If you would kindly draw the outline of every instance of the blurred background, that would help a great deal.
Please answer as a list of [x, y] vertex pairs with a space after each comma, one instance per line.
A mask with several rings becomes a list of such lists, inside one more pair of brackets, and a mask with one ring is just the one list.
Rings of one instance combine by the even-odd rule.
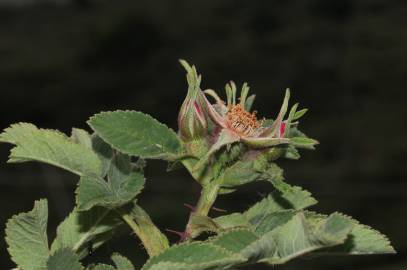
[[[309, 189], [320, 202], [312, 209], [326, 213], [340, 211], [348, 214], [388, 235], [399, 254], [390, 256], [301, 258], [280, 267], [251, 267], [246, 269], [347, 269], [398, 270], [407, 269], [407, 183], [406, 96], [405, 85], [407, 70], [407, 1], [378, 0], [242, 1], [174, 1], [30, 0], [0, 0], [0, 130], [19, 121], [32, 122], [41, 127], [58, 129], [69, 134], [71, 127], [87, 128], [85, 121], [92, 115], [103, 110], [130, 109], [145, 111], [176, 130], [177, 111], [187, 91], [184, 71], [176, 60], [182, 57], [195, 64], [203, 75], [203, 86], [223, 91], [224, 84], [231, 78], [239, 84], [247, 80], [258, 98], [255, 104], [260, 116], [275, 116], [282, 101], [285, 87], [291, 87], [293, 99], [311, 110], [302, 120], [302, 130], [321, 141], [316, 152], [304, 152], [301, 161], [285, 161], [280, 164], [286, 171], [287, 182]], [[30, 210], [35, 199], [48, 198], [50, 206], [49, 235], [52, 240], [57, 225], [73, 207], [76, 176], [52, 167], [39, 164], [6, 164], [10, 146], [0, 144], [0, 269], [9, 269], [14, 266], [8, 257], [4, 240], [4, 224], [13, 214]], [[161, 228], [182, 230], [189, 214], [183, 203], [195, 204], [200, 188], [183, 169], [166, 174], [166, 163], [152, 160], [146, 170], [147, 186], [139, 201]], [[111, 253], [117, 251], [129, 257], [137, 266], [141, 266], [146, 256], [139, 243], [127, 230], [88, 258], [89, 262], [107, 262]], [[245, 209], [272, 190], [267, 184], [251, 184], [232, 194], [221, 197], [216, 205], [231, 212]], [[175, 242], [176, 236], [168, 236]]]

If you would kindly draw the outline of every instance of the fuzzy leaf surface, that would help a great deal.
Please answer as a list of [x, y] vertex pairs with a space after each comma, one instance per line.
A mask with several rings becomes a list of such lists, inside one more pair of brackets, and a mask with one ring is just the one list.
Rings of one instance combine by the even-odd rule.
[[157, 256], [153, 257], [143, 266], [142, 270], [161, 269], [165, 269], [163, 265], [168, 266], [174, 267], [166, 269], [195, 269], [199, 270], [210, 269], [223, 269], [245, 260], [241, 257], [213, 244], [200, 242], [194, 242], [192, 243], [187, 243], [171, 247]]
[[34, 207], [30, 212], [18, 214], [9, 219], [6, 225], [6, 241], [8, 245], [8, 251], [11, 256], [11, 259], [23, 270], [32, 270], [45, 269], [47, 260], [50, 254], [48, 244], [47, 232], [48, 210], [48, 205], [47, 200], [43, 199], [35, 202]]
[[98, 248], [112, 237], [115, 229], [123, 223], [113, 211], [100, 207], [95, 207], [90, 210], [80, 212], [75, 208], [70, 214], [57, 228], [57, 235], [51, 246], [51, 252], [54, 252], [59, 249], [67, 248], [77, 253], [81, 259], [89, 254], [88, 246], [94, 250]]
[[88, 210], [95, 206], [103, 206], [109, 208], [116, 208], [128, 203], [134, 199], [141, 191], [144, 185], [145, 181], [143, 174], [139, 172], [139, 168], [133, 168], [129, 156], [121, 154], [115, 154], [111, 162], [108, 171], [108, 182], [99, 177], [83, 176], [80, 181], [76, 192], [77, 194], [77, 204], [80, 211]]
[[[321, 251], [321, 253], [330, 254], [328, 253], [339, 254], [365, 255], [374, 254], [392, 254], [396, 253], [389, 240], [387, 237], [378, 231], [366, 225], [360, 224], [356, 219], [351, 219], [353, 226], [349, 236], [343, 244], [339, 246]], [[326, 219], [326, 215], [322, 215], [311, 212], [307, 212], [307, 219], [312, 220], [316, 223]]]
[[84, 268], [79, 261], [79, 258], [72, 250], [68, 249], [59, 249], [61, 250], [57, 250], [54, 254], [52, 254], [47, 262], [47, 270], [83, 270]]
[[277, 247], [277, 252], [270, 258], [262, 261], [272, 264], [281, 264], [301, 255], [320, 249], [341, 244], [346, 240], [352, 228], [352, 223], [350, 219], [340, 214], [333, 214], [328, 217], [328, 219], [318, 226], [311, 226], [307, 221], [302, 213], [299, 213], [292, 218], [289, 222], [273, 231], [272, 235]]
[[5, 130], [0, 136], [0, 142], [4, 142], [16, 145], [11, 151], [9, 162], [16, 163], [32, 161], [36, 161], [50, 164], [72, 172], [79, 175], [99, 175], [102, 169], [100, 160], [92, 150], [82, 145], [75, 142], [64, 134], [55, 130], [42, 129], [38, 129], [35, 125], [27, 123], [19, 123], [13, 125]]
[[110, 265], [103, 264], [99, 264], [91, 268], [91, 270], [133, 270], [135, 269], [132, 263], [126, 258], [117, 253], [114, 253], [111, 258], [114, 263], [116, 267], [114, 267]]
[[100, 137], [114, 148], [126, 154], [138, 156], [144, 158], [156, 158], [167, 159], [180, 153], [181, 149], [181, 143], [175, 132], [156, 120], [150, 116], [136, 111], [115, 111], [113, 112], [103, 112], [92, 117], [88, 122], [91, 127]]

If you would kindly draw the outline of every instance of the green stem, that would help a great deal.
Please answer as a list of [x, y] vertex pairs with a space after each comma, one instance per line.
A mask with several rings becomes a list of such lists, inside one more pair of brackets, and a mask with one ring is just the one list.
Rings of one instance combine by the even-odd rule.
[[215, 202], [218, 195], [219, 189], [220, 188], [218, 184], [214, 184], [214, 181], [213, 183], [203, 186], [199, 200], [195, 209], [191, 214], [189, 218], [188, 225], [187, 223], [185, 234], [186, 240], [190, 238], [193, 234], [194, 236], [193, 227], [193, 223], [194, 217], [199, 216], [207, 217], [212, 207]]
[[130, 212], [123, 212], [119, 211], [122, 218], [129, 226], [142, 242], [147, 252], [150, 257], [157, 255], [169, 247], [169, 242], [167, 238], [155, 225], [151, 220], [147, 213], [143, 209], [138, 206], [134, 206], [136, 207]]

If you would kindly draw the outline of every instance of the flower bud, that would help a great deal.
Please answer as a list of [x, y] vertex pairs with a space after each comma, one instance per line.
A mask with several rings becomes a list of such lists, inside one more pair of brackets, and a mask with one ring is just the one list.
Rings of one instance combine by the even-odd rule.
[[206, 135], [208, 127], [207, 115], [205, 107], [206, 106], [205, 101], [201, 96], [203, 94], [201, 90], [197, 89], [195, 92], [189, 91], [188, 90], [188, 94], [184, 102], [181, 107], [178, 117], [178, 125], [180, 134], [183, 139], [187, 140], [197, 138]]
[[179, 133], [182, 139], [187, 141], [207, 135], [208, 123], [207, 102], [203, 92], [201, 91], [200, 86], [201, 77], [197, 75], [195, 67], [191, 67], [185, 62], [181, 62], [184, 66], [187, 71], [187, 78], [189, 86], [187, 96], [182, 105], [179, 114], [178, 119]]

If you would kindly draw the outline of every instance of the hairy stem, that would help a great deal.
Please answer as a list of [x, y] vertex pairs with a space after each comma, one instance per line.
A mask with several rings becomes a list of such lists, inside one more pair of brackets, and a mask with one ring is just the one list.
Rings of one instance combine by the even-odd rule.
[[122, 218], [129, 226], [142, 242], [147, 252], [150, 257], [157, 255], [169, 247], [169, 242], [167, 238], [155, 225], [151, 220], [147, 213], [143, 209], [136, 205], [130, 212], [119, 212]]
[[193, 227], [193, 220], [194, 216], [202, 216], [207, 217], [212, 207], [215, 202], [218, 195], [219, 189], [220, 188], [218, 184], [212, 183], [207, 185], [206, 185], [202, 188], [200, 197], [196, 207], [189, 217], [189, 219], [185, 232], [185, 240], [189, 239], [193, 234], [194, 236]]

